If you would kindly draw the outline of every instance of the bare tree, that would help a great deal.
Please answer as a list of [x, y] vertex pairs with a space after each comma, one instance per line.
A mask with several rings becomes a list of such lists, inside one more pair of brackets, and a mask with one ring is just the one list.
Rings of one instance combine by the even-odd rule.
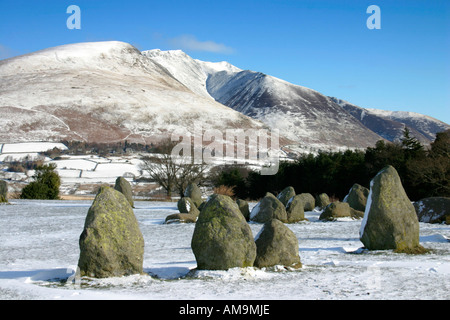
[[171, 141], [169, 138], [160, 144], [157, 149], [158, 153], [150, 154], [142, 157], [141, 170], [146, 171], [154, 181], [158, 183], [167, 192], [167, 196], [171, 197], [173, 192], [177, 190], [182, 197], [185, 189], [190, 182], [201, 183], [205, 178], [205, 172], [208, 166], [203, 163], [196, 165], [191, 157], [173, 156], [171, 153], [176, 143]]

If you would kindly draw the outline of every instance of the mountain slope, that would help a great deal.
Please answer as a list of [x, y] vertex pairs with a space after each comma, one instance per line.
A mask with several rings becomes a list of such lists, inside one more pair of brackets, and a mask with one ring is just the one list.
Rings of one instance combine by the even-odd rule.
[[435, 139], [436, 133], [450, 129], [450, 125], [431, 117], [413, 112], [393, 111], [387, 111], [376, 109], [370, 109], [359, 107], [344, 100], [331, 97], [331, 99], [356, 118], [364, 125], [384, 138], [390, 141], [395, 141], [400, 140], [403, 136], [403, 131], [406, 125], [410, 129], [411, 135], [418, 139], [423, 144], [429, 144]]
[[124, 140], [145, 143], [154, 142], [168, 136], [175, 129], [184, 128], [192, 132], [195, 123], [201, 123], [204, 129], [214, 128], [223, 131], [230, 128], [271, 128], [280, 130], [281, 146], [289, 145], [293, 151], [332, 150], [372, 146], [382, 138], [392, 141], [400, 137], [405, 125], [409, 126], [413, 135], [426, 144], [432, 141], [436, 133], [449, 128], [447, 124], [426, 116], [412, 113], [391, 112], [361, 108], [339, 99], [328, 97], [312, 89], [292, 84], [280, 79], [258, 72], [238, 68], [226, 62], [206, 62], [194, 59], [180, 50], [162, 51], [157, 49], [141, 52], [129, 44], [115, 41], [80, 43], [56, 47], [13, 58], [0, 61], [0, 142], [14, 142], [63, 139], [96, 142], [112, 142]]
[[316, 91], [289, 83], [280, 79], [258, 72], [240, 69], [225, 62], [215, 63], [202, 62], [191, 58], [179, 50], [170, 51], [151, 50], [143, 53], [155, 61], [164, 66], [170, 73], [193, 91], [213, 98], [217, 101], [255, 119], [265, 123], [271, 128], [276, 128], [280, 130], [280, 135], [294, 142], [294, 144], [321, 149], [352, 148], [364, 148], [374, 144], [381, 137], [368, 129], [329, 98]]
[[0, 61], [0, 113], [5, 116], [0, 117], [0, 141], [6, 142], [71, 139], [84, 141], [109, 142], [124, 140], [139, 142], [151, 142], [162, 138], [178, 128], [187, 128], [191, 131], [195, 122], [200, 120], [206, 128], [259, 128], [263, 125], [203, 95], [196, 94], [173, 77], [168, 70], [145, 56], [131, 45], [122, 42], [111, 41], [107, 42], [81, 43], [51, 48], [26, 55]]

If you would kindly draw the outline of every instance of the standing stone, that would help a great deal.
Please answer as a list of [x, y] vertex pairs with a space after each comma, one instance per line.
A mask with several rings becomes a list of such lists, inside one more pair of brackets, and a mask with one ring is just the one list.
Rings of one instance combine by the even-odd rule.
[[304, 211], [312, 211], [315, 207], [315, 198], [309, 193], [301, 193], [300, 196], [302, 201], [304, 205]]
[[122, 193], [109, 187], [101, 187], [92, 205], [89, 209], [85, 222], [84, 229], [79, 239], [80, 253], [78, 264], [82, 276], [101, 278], [112, 277], [143, 273], [144, 240], [136, 218], [128, 201]]
[[195, 205], [191, 198], [187, 197], [182, 197], [177, 203], [177, 207], [180, 213], [191, 213], [195, 215], [199, 215], [199, 211]]
[[132, 208], [134, 208], [134, 204], [131, 185], [124, 177], [118, 177], [115, 182], [115, 186], [114, 189], [120, 192], [125, 196], [127, 200], [130, 204]]
[[349, 191], [349, 192], [342, 202], [344, 202], [348, 203], [350, 207], [356, 210], [361, 211], [365, 211], [366, 204], [368, 195], [370, 190], [360, 185], [355, 183]]
[[287, 222], [287, 215], [285, 207], [274, 195], [268, 192], [264, 198], [252, 209], [250, 216], [250, 220], [254, 222], [264, 223], [272, 219], [277, 219], [283, 222]]
[[419, 243], [419, 223], [414, 208], [404, 190], [397, 172], [392, 166], [387, 166], [378, 173], [371, 182], [371, 186], [366, 208], [360, 230], [360, 240], [368, 250], [386, 250], [393, 249], [399, 252], [419, 252], [422, 248]]
[[6, 181], [2, 180], [0, 180], [0, 203], [6, 203], [8, 202], [7, 197], [8, 187]]
[[183, 197], [177, 202], [177, 206], [180, 213], [171, 214], [167, 216], [165, 220], [165, 224], [178, 223], [195, 223], [197, 219], [200, 212], [193, 202], [189, 197]]
[[189, 197], [194, 203], [197, 208], [201, 205], [203, 201], [202, 198], [202, 194], [200, 188], [194, 183], [190, 183], [186, 188], [184, 193], [184, 197]]
[[291, 197], [286, 206], [287, 220], [288, 223], [293, 223], [298, 222], [304, 220], [306, 220], [304, 216], [304, 205], [302, 201], [302, 197], [298, 195]]
[[331, 203], [324, 209], [319, 218], [321, 220], [332, 221], [338, 218], [348, 217], [352, 216], [351, 215], [350, 207], [348, 203], [336, 201]]
[[278, 194], [277, 199], [278, 199], [286, 206], [289, 200], [294, 196], [295, 196], [295, 191], [293, 187], [289, 186], [284, 189]]
[[448, 221], [450, 214], [450, 198], [446, 197], [428, 197], [430, 198], [425, 198], [418, 201], [413, 204], [417, 214], [419, 222], [434, 223], [440, 223]]
[[250, 217], [249, 205], [248, 202], [242, 199], [237, 199], [236, 202], [241, 212], [246, 220], [247, 221], [249, 221]]
[[271, 221], [266, 222], [260, 232], [257, 236], [255, 241], [257, 249], [257, 256], [254, 265], [259, 268], [275, 266], [276, 265], [282, 265], [287, 267], [300, 268], [302, 265], [300, 261], [298, 239], [292, 231], [280, 221], [276, 219], [272, 219]]
[[229, 197], [224, 195], [214, 194], [209, 199], [199, 216], [195, 226], [194, 232], [192, 237], [191, 246], [197, 262], [197, 268], [201, 270], [225, 270], [235, 267], [248, 267], [253, 265], [256, 255], [256, 247], [250, 227], [234, 201]]
[[350, 207], [348, 203], [344, 202], [337, 201], [331, 203], [324, 209], [319, 218], [321, 220], [329, 221], [333, 221], [339, 218], [350, 217], [353, 219], [358, 219], [363, 218], [364, 212], [356, 210]]
[[315, 205], [319, 207], [321, 209], [323, 209], [330, 204], [330, 200], [327, 194], [325, 193], [324, 193], [317, 195], [315, 201], [316, 203]]

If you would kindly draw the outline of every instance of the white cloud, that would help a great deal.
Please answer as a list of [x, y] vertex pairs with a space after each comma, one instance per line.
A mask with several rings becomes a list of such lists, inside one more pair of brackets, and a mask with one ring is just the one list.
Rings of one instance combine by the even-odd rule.
[[199, 41], [195, 36], [191, 35], [182, 35], [168, 40], [171, 45], [183, 50], [200, 51], [212, 52], [217, 53], [230, 54], [234, 52], [234, 49], [223, 44], [217, 43], [213, 41]]

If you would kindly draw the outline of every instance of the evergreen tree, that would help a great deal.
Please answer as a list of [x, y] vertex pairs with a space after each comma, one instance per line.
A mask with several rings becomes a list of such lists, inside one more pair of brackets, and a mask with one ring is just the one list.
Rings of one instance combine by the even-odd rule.
[[59, 199], [59, 189], [61, 182], [59, 175], [55, 171], [57, 165], [51, 164], [48, 165], [42, 165], [37, 167], [35, 173], [33, 177], [33, 181], [23, 188], [21, 195], [22, 199]]
[[406, 161], [413, 158], [421, 157], [425, 156], [425, 150], [423, 146], [418, 140], [418, 139], [412, 136], [410, 131], [408, 127], [406, 125], [403, 131], [403, 136], [401, 140], [401, 145], [405, 152], [405, 155]]

